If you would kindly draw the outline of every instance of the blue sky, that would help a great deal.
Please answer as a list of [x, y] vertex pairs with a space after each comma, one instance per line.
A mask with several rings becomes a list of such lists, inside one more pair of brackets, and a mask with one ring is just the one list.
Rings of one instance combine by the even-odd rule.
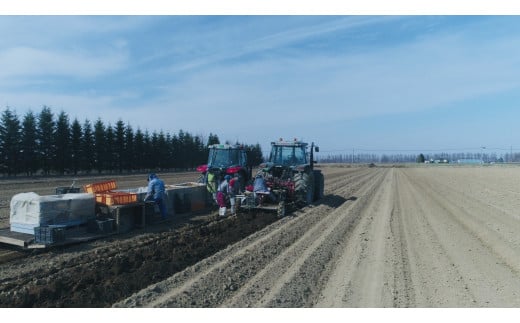
[[0, 16], [0, 107], [10, 106], [21, 117], [30, 109], [38, 113], [43, 105], [50, 106], [55, 114], [64, 109], [71, 119], [95, 121], [98, 117], [113, 124], [120, 119], [136, 128], [177, 133], [180, 129], [207, 137], [211, 131], [223, 140], [259, 143], [267, 150], [270, 141], [280, 138], [299, 138], [317, 143], [323, 152], [351, 153], [352, 149], [371, 151], [423, 151], [449, 149], [478, 152], [481, 146], [520, 150], [520, 100], [520, 16], [347, 16], [195, 16]]

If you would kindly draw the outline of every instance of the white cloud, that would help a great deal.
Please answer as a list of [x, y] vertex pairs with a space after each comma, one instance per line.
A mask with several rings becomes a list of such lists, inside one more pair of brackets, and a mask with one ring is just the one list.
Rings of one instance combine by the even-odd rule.
[[218, 127], [218, 120], [233, 120], [232, 129], [246, 131], [253, 126], [267, 125], [278, 128], [307, 126], [326, 122], [379, 116], [398, 113], [407, 113], [439, 108], [490, 95], [496, 95], [520, 87], [517, 75], [520, 71], [520, 49], [515, 35], [502, 38], [472, 42], [465, 34], [428, 37], [416, 42], [360, 54], [333, 53], [295, 57], [274, 57], [249, 62], [217, 65], [184, 75], [182, 80], [167, 87], [164, 96], [155, 102], [148, 103], [157, 111], [163, 107], [176, 123], [192, 129], [199, 127], [207, 129]]
[[77, 52], [65, 52], [45, 50], [27, 47], [16, 47], [0, 51], [0, 79], [8, 80], [10, 78], [33, 76], [68, 76], [72, 78], [80, 78], [100, 76], [124, 67], [127, 62], [127, 56], [122, 52], [105, 53], [104, 55], [94, 56], [93, 53]]
[[[284, 48], [298, 42], [303, 42], [307, 40], [338, 32], [346, 32], [358, 28], [377, 25], [401, 19], [400, 17], [353, 17], [337, 18], [308, 23], [301, 22], [286, 26], [279, 21], [274, 22], [264, 17], [255, 19], [254, 28], [248, 26], [247, 32], [241, 33], [237, 30], [230, 30], [226, 27], [214, 30], [205, 31], [203, 35], [190, 35], [175, 40], [181, 42], [173, 50], [169, 49], [155, 54], [146, 60], [155, 59], [179, 53], [179, 47], [189, 47], [195, 44], [204, 50], [198, 55], [194, 55], [193, 59], [176, 61], [170, 68], [170, 72], [175, 73], [183, 72], [200, 67], [205, 67], [232, 59], [239, 59], [245, 56], [277, 49]], [[274, 24], [277, 28], [261, 26], [263, 24]], [[193, 53], [186, 53], [192, 56]]]
[[0, 23], [0, 39], [4, 40], [0, 44], [0, 48], [5, 48], [6, 45], [11, 44], [10, 46], [26, 46], [31, 45], [41, 47], [48, 45], [62, 45], [60, 46], [78, 45], [83, 37], [88, 36], [93, 36], [102, 34], [107, 35], [120, 32], [131, 32], [135, 30], [144, 28], [149, 24], [161, 19], [156, 17], [138, 16], [25, 16], [1, 16]]

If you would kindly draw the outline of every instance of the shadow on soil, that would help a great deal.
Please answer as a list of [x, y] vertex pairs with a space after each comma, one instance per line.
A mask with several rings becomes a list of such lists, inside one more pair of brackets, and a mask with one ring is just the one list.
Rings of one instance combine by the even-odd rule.
[[325, 205], [332, 208], [336, 208], [340, 206], [347, 201], [353, 201], [357, 200], [357, 197], [353, 196], [346, 199], [344, 197], [332, 194], [328, 194], [330, 195], [325, 195], [324, 198], [319, 201], [316, 205]]

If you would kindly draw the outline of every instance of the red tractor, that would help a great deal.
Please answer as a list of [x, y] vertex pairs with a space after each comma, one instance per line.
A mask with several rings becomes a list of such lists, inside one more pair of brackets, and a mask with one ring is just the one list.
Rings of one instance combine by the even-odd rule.
[[307, 151], [309, 144], [297, 140], [291, 141], [285, 141], [280, 138], [280, 141], [271, 143], [271, 153], [268, 161], [260, 165], [260, 169], [256, 176], [254, 181], [253, 192], [243, 196], [242, 207], [249, 208], [276, 210], [279, 217], [285, 216], [286, 207], [303, 207], [323, 197], [324, 187], [324, 177], [320, 170], [314, 169], [314, 152], [319, 152], [319, 147], [315, 146], [311, 143], [309, 152]]
[[252, 169], [247, 162], [247, 156], [245, 148], [240, 145], [216, 144], [209, 146], [209, 154], [207, 164], [203, 165], [197, 167], [197, 171], [201, 173], [198, 182], [206, 184], [208, 192], [212, 193], [216, 193], [219, 183], [223, 180], [225, 175], [230, 175], [236, 178], [239, 184], [239, 191], [243, 192], [245, 188], [245, 184], [251, 179]]

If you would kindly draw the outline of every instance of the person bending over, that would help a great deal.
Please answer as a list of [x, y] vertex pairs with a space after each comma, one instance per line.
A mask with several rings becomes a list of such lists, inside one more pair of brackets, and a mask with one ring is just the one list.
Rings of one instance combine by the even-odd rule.
[[163, 220], [167, 218], [167, 212], [164, 201], [165, 190], [165, 186], [163, 181], [158, 178], [156, 174], [153, 173], [149, 175], [148, 180], [147, 194], [144, 200], [145, 202], [150, 201], [155, 202], [158, 206], [160, 210], [161, 214]]

